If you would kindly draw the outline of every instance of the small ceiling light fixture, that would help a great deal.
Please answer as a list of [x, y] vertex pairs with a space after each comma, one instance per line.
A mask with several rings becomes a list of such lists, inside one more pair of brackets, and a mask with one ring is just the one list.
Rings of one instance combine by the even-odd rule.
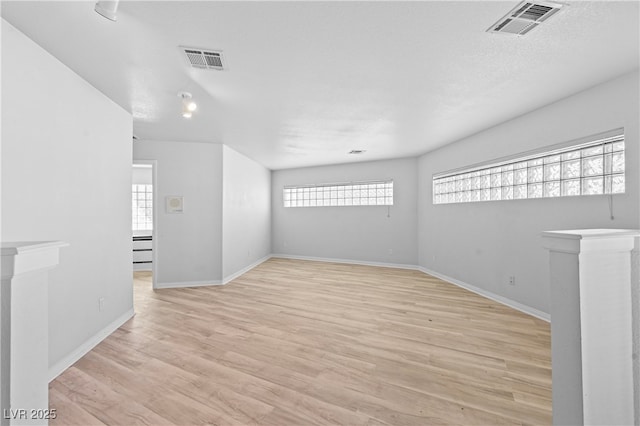
[[348, 154], [357, 155], [362, 154], [366, 152], [366, 150], [352, 150], [348, 152]]
[[178, 95], [182, 100], [182, 116], [185, 118], [191, 118], [194, 112], [197, 108], [197, 104], [193, 101], [191, 93], [187, 92], [179, 92]]
[[119, 0], [99, 0], [96, 4], [94, 9], [97, 13], [106, 18], [112, 21], [117, 21], [116, 11], [117, 11]]

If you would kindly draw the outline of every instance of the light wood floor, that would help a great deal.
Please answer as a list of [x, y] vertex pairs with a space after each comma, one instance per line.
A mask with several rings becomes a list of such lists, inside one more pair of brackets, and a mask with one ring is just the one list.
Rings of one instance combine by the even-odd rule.
[[135, 273], [135, 316], [50, 384], [50, 408], [56, 408], [58, 416], [51, 425], [98, 424], [340, 425], [551, 424], [550, 325], [417, 271], [294, 260], [271, 259], [226, 286], [151, 291], [150, 273]]

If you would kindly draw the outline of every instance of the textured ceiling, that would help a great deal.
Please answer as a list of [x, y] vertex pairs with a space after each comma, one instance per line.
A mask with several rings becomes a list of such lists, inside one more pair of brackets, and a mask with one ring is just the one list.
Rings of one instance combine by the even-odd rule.
[[[639, 68], [639, 2], [568, 2], [568, 7], [545, 24], [522, 37], [484, 32], [488, 27], [519, 3], [510, 1], [340, 2], [295, 2], [125, 1], [121, 1], [116, 22], [107, 21], [93, 11], [94, 1], [1, 2], [2, 16], [134, 116], [134, 133], [140, 139], [224, 143], [272, 169], [411, 156], [424, 153], [630, 71]], [[208, 71], [189, 68], [178, 47], [182, 45], [223, 50], [228, 67], [226, 71]], [[200, 106], [191, 120], [180, 117], [179, 91], [190, 91]], [[346, 153], [355, 148], [368, 152], [356, 157]]]

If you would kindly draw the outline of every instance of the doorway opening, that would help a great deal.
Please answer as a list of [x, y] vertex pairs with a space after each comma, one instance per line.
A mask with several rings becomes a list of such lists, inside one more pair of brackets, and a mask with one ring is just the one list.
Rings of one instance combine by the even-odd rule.
[[155, 271], [157, 262], [157, 246], [155, 237], [156, 231], [156, 209], [155, 194], [156, 190], [155, 179], [155, 161], [149, 160], [135, 160], [132, 167], [132, 240], [134, 280], [152, 284], [151, 288], [155, 289], [156, 277]]

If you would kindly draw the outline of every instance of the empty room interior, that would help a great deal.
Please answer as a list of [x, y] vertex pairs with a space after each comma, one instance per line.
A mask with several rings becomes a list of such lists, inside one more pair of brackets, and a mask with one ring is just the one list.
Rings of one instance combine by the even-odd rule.
[[1, 213], [2, 265], [0, 371], [1, 425], [36, 424], [68, 425], [191, 424], [242, 425], [353, 425], [640, 424], [640, 1], [308, 1], [91, 1], [1, 1]]

